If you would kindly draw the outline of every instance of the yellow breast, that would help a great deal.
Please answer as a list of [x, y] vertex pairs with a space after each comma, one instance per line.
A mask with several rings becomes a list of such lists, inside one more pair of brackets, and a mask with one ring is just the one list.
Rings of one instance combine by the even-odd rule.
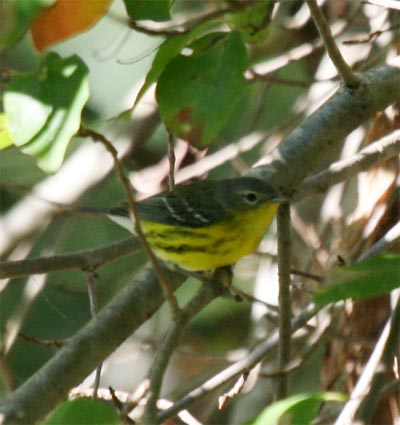
[[264, 204], [255, 209], [238, 213], [235, 217], [207, 227], [197, 228], [179, 227], [141, 220], [142, 228], [151, 247], [156, 255], [164, 261], [173, 263], [186, 270], [197, 271], [210, 270], [235, 263], [242, 257], [251, 253], [256, 249], [274, 217], [278, 206], [277, 204]]

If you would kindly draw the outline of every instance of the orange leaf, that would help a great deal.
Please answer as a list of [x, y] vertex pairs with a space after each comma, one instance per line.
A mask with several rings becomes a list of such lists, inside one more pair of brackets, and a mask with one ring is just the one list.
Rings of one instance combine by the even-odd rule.
[[58, 0], [55, 4], [41, 13], [31, 24], [31, 31], [34, 43], [37, 50], [41, 51], [49, 45], [75, 35], [86, 30], [95, 24], [107, 11], [113, 0]]

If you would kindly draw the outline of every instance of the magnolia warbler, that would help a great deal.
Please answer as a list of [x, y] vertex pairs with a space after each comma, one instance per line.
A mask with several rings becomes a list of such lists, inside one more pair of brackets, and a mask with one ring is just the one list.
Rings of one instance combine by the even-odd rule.
[[[240, 258], [253, 252], [258, 246], [263, 236], [273, 220], [279, 202], [285, 202], [289, 200], [281, 196], [272, 188], [260, 179], [252, 177], [241, 177], [216, 181], [199, 181], [177, 188], [170, 192], [159, 194], [136, 203], [138, 214], [143, 232], [155, 255], [167, 263], [172, 263], [183, 269], [191, 271], [206, 271], [233, 264]], [[106, 210], [111, 219], [130, 230], [133, 226], [126, 208], [111, 208]]]

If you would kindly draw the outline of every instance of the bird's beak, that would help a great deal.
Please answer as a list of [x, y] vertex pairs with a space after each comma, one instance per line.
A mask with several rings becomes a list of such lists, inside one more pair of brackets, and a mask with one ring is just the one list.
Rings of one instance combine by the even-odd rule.
[[278, 203], [290, 203], [292, 199], [292, 197], [288, 195], [284, 194], [278, 194], [276, 197], [272, 198], [272, 201]]

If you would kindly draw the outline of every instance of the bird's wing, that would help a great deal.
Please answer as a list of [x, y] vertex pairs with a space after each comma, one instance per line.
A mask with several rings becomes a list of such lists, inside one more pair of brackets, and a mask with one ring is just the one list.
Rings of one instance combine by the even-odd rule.
[[142, 201], [137, 204], [138, 215], [141, 219], [151, 221], [182, 227], [189, 227], [193, 228], [200, 227], [207, 227], [220, 221], [226, 217], [226, 212], [222, 206], [216, 201], [214, 187], [209, 182], [205, 185], [201, 182], [181, 187], [169, 193], [157, 195]]

